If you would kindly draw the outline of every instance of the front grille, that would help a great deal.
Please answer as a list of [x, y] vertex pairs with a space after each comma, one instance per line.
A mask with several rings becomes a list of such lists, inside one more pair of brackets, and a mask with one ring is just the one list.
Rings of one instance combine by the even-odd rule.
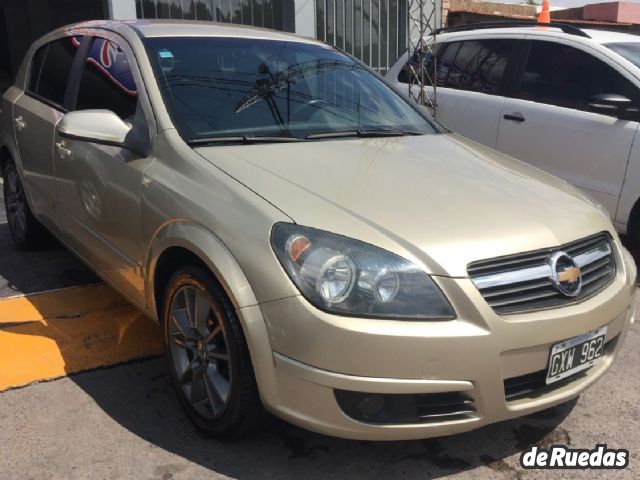
[[[615, 258], [610, 235], [606, 232], [558, 247], [509, 256], [474, 262], [468, 265], [467, 271], [471, 279], [490, 306], [499, 314], [510, 314], [565, 305], [584, 300], [605, 288], [615, 277], [616, 269]], [[549, 259], [552, 253], [562, 251], [570, 255], [581, 270], [582, 278], [582, 289], [577, 296], [570, 297], [561, 292], [553, 283]]]
[[[546, 383], [547, 369], [503, 380], [504, 382], [505, 398], [507, 402], [518, 400], [524, 398], [534, 399], [582, 378], [586, 377], [591, 367], [561, 380], [548, 385]], [[604, 352], [602, 360], [613, 352], [617, 343], [619, 337], [617, 336], [605, 344]]]
[[472, 399], [462, 392], [437, 393], [425, 394], [382, 394], [335, 390], [335, 396], [339, 406], [349, 417], [362, 422], [376, 424], [398, 424], [438, 422], [459, 420], [467, 418], [475, 414], [476, 410]]

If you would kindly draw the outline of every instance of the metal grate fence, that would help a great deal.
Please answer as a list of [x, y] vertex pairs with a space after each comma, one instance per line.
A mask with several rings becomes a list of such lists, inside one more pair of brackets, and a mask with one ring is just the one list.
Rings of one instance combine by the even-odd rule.
[[406, 49], [408, 23], [407, 0], [315, 0], [316, 12], [316, 34], [317, 38], [333, 45], [353, 55], [383, 75]]
[[[417, 0], [136, 0], [137, 18], [197, 19], [251, 25], [296, 33], [296, 21], [304, 32], [315, 31], [316, 38], [333, 45], [353, 55], [383, 75], [407, 49], [410, 33], [415, 36], [418, 32], [416, 25], [416, 13], [408, 10], [413, 8]], [[439, 16], [442, 4], [440, 0], [425, 0], [424, 13], [437, 27], [435, 15], [430, 12], [437, 11]], [[312, 15], [296, 17], [310, 1], [315, 5], [310, 10], [315, 13], [315, 23]]]
[[274, 29], [289, 32], [295, 32], [295, 9], [294, 0], [136, 0], [137, 18], [156, 19], [156, 18], [169, 19], [203, 20], [242, 24]]

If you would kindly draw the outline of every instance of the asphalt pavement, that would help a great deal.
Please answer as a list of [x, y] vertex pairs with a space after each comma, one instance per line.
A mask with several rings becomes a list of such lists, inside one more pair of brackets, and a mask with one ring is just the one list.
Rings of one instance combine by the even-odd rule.
[[78, 260], [61, 246], [54, 243], [52, 248], [44, 250], [28, 252], [15, 251], [6, 217], [2, 191], [3, 184], [0, 174], [0, 299], [21, 294], [27, 294], [68, 287], [76, 285], [94, 284], [100, 281], [96, 275], [91, 272]]
[[[442, 438], [405, 442], [367, 442], [336, 439], [308, 432], [271, 418], [251, 436], [237, 442], [225, 443], [205, 437], [190, 424], [171, 388], [163, 358], [156, 357], [88, 371], [5, 391], [0, 396], [0, 479], [182, 479], [225, 478], [250, 479], [373, 479], [484, 478], [509, 479], [559, 478], [640, 478], [640, 377], [637, 373], [640, 362], [640, 326], [636, 323], [631, 329], [617, 361], [603, 378], [574, 401], [534, 415], [485, 427], [472, 432]], [[2, 220], [0, 224], [0, 298], [99, 282], [96, 277], [59, 245], [44, 251], [27, 253], [14, 251], [6, 225]], [[628, 469], [615, 471], [554, 471], [524, 470], [519, 464], [520, 453], [532, 445], [547, 446], [554, 444], [590, 449], [601, 443], [631, 451]]]

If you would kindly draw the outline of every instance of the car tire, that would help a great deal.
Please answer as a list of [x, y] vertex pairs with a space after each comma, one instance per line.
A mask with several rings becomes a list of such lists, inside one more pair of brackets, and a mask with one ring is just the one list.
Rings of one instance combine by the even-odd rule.
[[41, 248], [49, 244], [51, 240], [50, 234], [34, 216], [28, 204], [25, 192], [19, 175], [16, 167], [13, 162], [9, 161], [4, 165], [3, 176], [3, 189], [5, 208], [7, 220], [12, 238], [17, 248], [21, 250], [29, 250]]
[[228, 440], [238, 438], [258, 423], [264, 412], [259, 396], [247, 344], [234, 308], [223, 289], [212, 275], [201, 268], [189, 266], [180, 269], [172, 275], [165, 290], [162, 303], [162, 316], [166, 356], [173, 385], [186, 412], [194, 424], [202, 431], [217, 438]]

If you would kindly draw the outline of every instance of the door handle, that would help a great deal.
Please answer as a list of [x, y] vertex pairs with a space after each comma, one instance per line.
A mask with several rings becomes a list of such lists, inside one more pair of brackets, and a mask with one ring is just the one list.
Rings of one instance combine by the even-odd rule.
[[502, 117], [506, 120], [514, 121], [520, 123], [524, 122], [525, 120], [524, 116], [520, 113], [515, 112], [511, 114], [506, 114]]
[[25, 128], [26, 128], [27, 125], [22, 116], [17, 116], [19, 117], [14, 118], [14, 122], [17, 129], [20, 131]]
[[70, 149], [66, 148], [63, 142], [57, 142], [55, 145], [57, 149], [60, 156], [60, 157], [65, 158], [70, 158], [72, 154], [72, 152]]

